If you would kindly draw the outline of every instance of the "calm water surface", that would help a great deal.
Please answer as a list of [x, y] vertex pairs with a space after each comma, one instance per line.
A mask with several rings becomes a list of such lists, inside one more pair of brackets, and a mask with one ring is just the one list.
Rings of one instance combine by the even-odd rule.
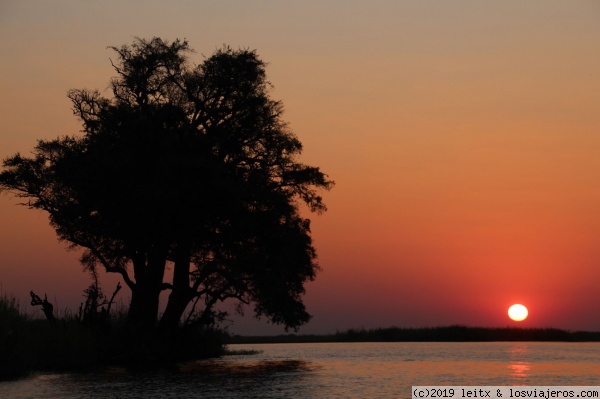
[[179, 371], [133, 372], [121, 369], [110, 369], [103, 373], [89, 374], [40, 374], [21, 380], [0, 383], [0, 398], [242, 398], [410, 398], [410, 386], [415, 385], [567, 385], [600, 386], [600, 343], [344, 343], [232, 345], [233, 350], [260, 350], [259, 355], [229, 356], [219, 359], [184, 364]]

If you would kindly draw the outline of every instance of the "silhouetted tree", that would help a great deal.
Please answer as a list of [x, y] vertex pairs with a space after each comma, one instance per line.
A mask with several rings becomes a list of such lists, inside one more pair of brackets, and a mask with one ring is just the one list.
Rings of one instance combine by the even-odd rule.
[[[112, 63], [117, 75], [111, 80], [112, 98], [106, 98], [95, 90], [70, 90], [74, 114], [82, 120], [83, 135], [39, 141], [30, 158], [17, 154], [5, 160], [0, 179], [0, 187], [26, 199], [25, 206], [46, 211], [59, 238], [73, 246], [85, 249], [80, 262], [91, 272], [100, 267], [110, 273], [119, 273], [132, 292], [128, 321], [140, 328], [156, 327], [160, 292], [170, 290], [169, 300], [158, 326], [165, 331], [174, 330], [191, 301], [201, 303], [199, 320], [209, 325], [215, 313], [215, 305], [231, 297], [240, 305], [253, 303], [256, 317], [265, 316], [273, 322], [296, 328], [310, 319], [301, 299], [306, 281], [313, 280], [318, 267], [311, 238], [309, 220], [298, 214], [301, 202], [317, 213], [326, 209], [317, 190], [330, 188], [333, 183], [317, 168], [296, 161], [303, 146], [282, 120], [282, 103], [270, 99], [264, 64], [254, 51], [222, 48], [195, 67], [185, 57], [191, 51], [186, 41], [167, 42], [155, 37], [151, 40], [136, 39], [132, 44], [112, 48], [118, 57]], [[173, 269], [172, 281], [165, 281], [165, 271], [169, 264]]]

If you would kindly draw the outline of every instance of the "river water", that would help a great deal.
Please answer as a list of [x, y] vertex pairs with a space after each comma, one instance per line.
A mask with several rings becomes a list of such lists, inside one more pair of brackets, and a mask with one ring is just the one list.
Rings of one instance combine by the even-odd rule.
[[600, 386], [600, 343], [549, 343], [490, 342], [484, 343], [335, 343], [231, 345], [230, 350], [255, 350], [261, 353], [252, 355], [234, 355], [216, 359], [183, 364], [178, 371], [135, 372], [117, 368], [108, 369], [101, 373], [37, 374], [17, 381], [0, 382], [0, 398], [124, 398], [311, 398], [411, 398], [410, 387], [414, 385], [468, 385], [491, 386], [513, 385]]

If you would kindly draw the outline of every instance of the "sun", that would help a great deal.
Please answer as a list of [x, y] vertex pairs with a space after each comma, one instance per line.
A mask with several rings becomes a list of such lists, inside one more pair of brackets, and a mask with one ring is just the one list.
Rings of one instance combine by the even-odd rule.
[[528, 314], [528, 311], [526, 307], [520, 304], [513, 304], [508, 310], [508, 315], [512, 320], [517, 321], [521, 321], [527, 318]]

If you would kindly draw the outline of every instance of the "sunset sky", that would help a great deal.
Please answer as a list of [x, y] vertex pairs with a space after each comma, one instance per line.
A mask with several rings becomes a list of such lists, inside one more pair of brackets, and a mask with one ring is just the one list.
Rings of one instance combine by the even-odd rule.
[[[107, 97], [113, 52], [105, 47], [130, 43], [136, 37], [187, 38], [196, 52], [191, 59], [197, 63], [223, 45], [254, 49], [267, 64], [273, 98], [283, 101], [286, 120], [305, 146], [301, 161], [321, 167], [337, 184], [325, 197], [329, 212], [310, 216], [322, 273], [307, 288], [305, 303], [314, 317], [299, 333], [327, 333], [354, 327], [413, 327], [445, 325], [551, 327], [578, 330], [600, 330], [600, 3], [596, 1], [533, 0], [527, 1], [433, 0], [309, 1], [32, 1], [0, 0], [0, 157], [29, 152], [37, 141], [80, 131], [65, 93], [72, 88], [99, 88]], [[58, 242], [45, 214], [15, 205], [18, 201], [8, 194], [0, 194], [0, 292], [15, 295], [28, 310], [29, 289], [44, 294], [58, 307], [76, 309], [90, 280], [77, 262], [79, 252], [69, 252]], [[252, 321], [250, 311], [244, 319], [236, 319], [229, 331], [247, 334], [280, 333], [283, 329]], [[529, 307], [529, 317], [519, 324], [508, 319], [506, 311], [513, 302]], [[117, 278], [103, 278], [105, 291], [112, 292]]]

